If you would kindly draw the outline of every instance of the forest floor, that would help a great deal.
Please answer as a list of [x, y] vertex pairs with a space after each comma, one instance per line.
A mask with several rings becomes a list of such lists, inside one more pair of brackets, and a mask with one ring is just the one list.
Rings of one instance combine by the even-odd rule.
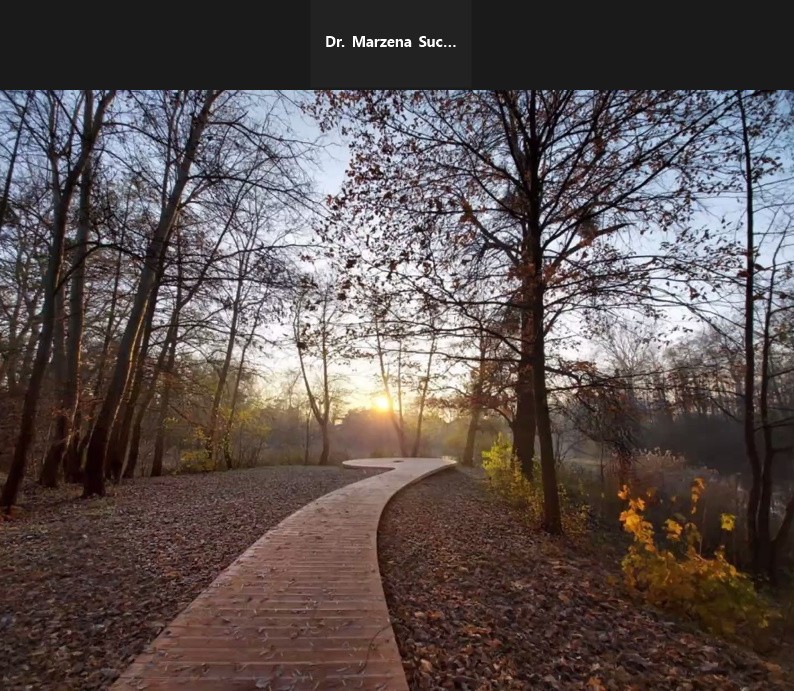
[[605, 553], [601, 547], [547, 537], [528, 525], [523, 517], [487, 493], [484, 483], [458, 470], [444, 472], [403, 490], [386, 508], [379, 530], [379, 556], [386, 595], [409, 684], [412, 689], [662, 689], [794, 689], [793, 671], [634, 604], [622, 591], [617, 554]]
[[107, 498], [79, 500], [80, 489], [72, 485], [49, 491], [27, 484], [20, 517], [0, 524], [0, 687], [5, 691], [20, 689], [106, 689], [141, 650], [235, 558], [270, 528], [304, 505], [326, 493], [381, 471], [293, 466], [282, 466], [196, 475], [134, 480], [110, 489]]

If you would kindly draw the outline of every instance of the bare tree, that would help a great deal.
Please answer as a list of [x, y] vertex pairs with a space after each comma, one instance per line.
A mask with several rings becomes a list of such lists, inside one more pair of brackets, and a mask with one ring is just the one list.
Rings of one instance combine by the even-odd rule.
[[[154, 287], [161, 258], [166, 249], [190, 174], [214, 105], [222, 92], [217, 90], [207, 90], [201, 93], [187, 94], [184, 100], [178, 99], [177, 106], [180, 115], [190, 120], [184, 135], [184, 140], [176, 157], [174, 181], [149, 244], [142, 272], [135, 295], [133, 307], [120, 343], [110, 383], [97, 416], [88, 446], [84, 490], [86, 496], [104, 494], [104, 468], [110, 432], [123, 396], [146, 308]], [[169, 137], [179, 137], [179, 119], [175, 116], [169, 126]]]
[[[632, 255], [625, 240], [652, 225], [670, 229], [675, 219], [686, 215], [699, 166], [711, 155], [711, 130], [727, 106], [722, 94], [636, 91], [534, 91], [385, 93], [361, 92], [321, 96], [320, 116], [328, 123], [343, 121], [351, 134], [353, 170], [335, 205], [338, 222], [327, 231], [342, 244], [354, 229], [365, 229], [353, 242], [365, 248], [377, 246], [381, 252], [364, 253], [367, 269], [400, 281], [467, 316], [476, 303], [511, 308], [520, 314], [520, 335], [505, 338], [525, 360], [516, 371], [520, 393], [532, 392], [531, 405], [519, 405], [516, 429], [527, 429], [524, 456], [529, 454], [532, 420], [537, 431], [544, 501], [543, 526], [553, 534], [562, 531], [549, 409], [550, 331], [559, 328], [561, 315], [592, 306], [596, 295], [601, 302], [641, 300], [652, 270]], [[479, 292], [465, 291], [473, 282], [481, 285]], [[483, 286], [492, 292], [483, 299]]]
[[[39, 141], [47, 160], [52, 200], [51, 246], [43, 286], [44, 292], [41, 319], [42, 324], [30, 378], [25, 396], [20, 427], [11, 468], [0, 499], [0, 504], [9, 509], [15, 502], [24, 473], [28, 452], [35, 430], [35, 421], [41, 387], [50, 354], [57, 315], [57, 296], [61, 289], [61, 272], [68, 214], [74, 192], [96, 144], [107, 111], [115, 96], [115, 90], [101, 94], [95, 107], [93, 105], [93, 92], [87, 91], [82, 94], [82, 101], [91, 100], [91, 105], [85, 108], [82, 120], [74, 115], [82, 110], [80, 100], [70, 107], [57, 92], [48, 92], [42, 103], [35, 104], [42, 130], [36, 130], [30, 125], [31, 135]], [[75, 158], [65, 163], [62, 159], [65, 151], [76, 151]], [[64, 128], [64, 120], [70, 123]]]
[[[298, 355], [301, 375], [312, 414], [320, 429], [322, 441], [322, 450], [318, 461], [319, 465], [325, 465], [329, 462], [331, 447], [330, 426], [332, 422], [332, 406], [334, 402], [334, 385], [331, 367], [335, 358], [339, 357], [344, 346], [340, 340], [337, 319], [339, 314], [331, 282], [324, 286], [306, 285], [296, 300], [293, 324], [293, 336]], [[318, 385], [313, 387], [308, 360], [312, 356], [318, 363]]]

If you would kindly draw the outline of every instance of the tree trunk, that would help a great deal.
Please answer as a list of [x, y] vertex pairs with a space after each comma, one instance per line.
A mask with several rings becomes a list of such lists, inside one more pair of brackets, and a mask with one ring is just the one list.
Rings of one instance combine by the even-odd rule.
[[487, 351], [487, 343], [485, 331], [481, 329], [479, 336], [479, 360], [476, 378], [474, 382], [470, 400], [470, 417], [465, 445], [461, 463], [465, 466], [470, 467], [474, 465], [474, 452], [476, 440], [483, 409], [483, 394], [485, 390], [487, 373], [486, 355]]
[[748, 534], [751, 550], [753, 571], [757, 574], [762, 572], [768, 560], [769, 534], [763, 535], [758, 522], [762, 480], [762, 471], [755, 433], [755, 344], [754, 340], [755, 260], [753, 170], [748, 125], [741, 90], [736, 95], [741, 118], [745, 171], [746, 225], [746, 243], [744, 321], [744, 356], [745, 360], [743, 402], [743, 425], [745, 449], [752, 475], [748, 499], [747, 514]]
[[[151, 476], [156, 477], [161, 475], [163, 462], [166, 425], [172, 385], [181, 310], [198, 288], [199, 282], [196, 282], [186, 298], [183, 298], [182, 243], [181, 237], [178, 233], [176, 241], [177, 287], [176, 299], [165, 341], [157, 362], [146, 401], [142, 404], [140, 414], [140, 422], [154, 394], [157, 378], [160, 373], [164, 373], [163, 391], [157, 424]], [[137, 448], [135, 458], [137, 463]]]
[[80, 409], [76, 407], [72, 423], [72, 432], [69, 438], [69, 441], [63, 457], [63, 468], [65, 481], [69, 483], [78, 483], [82, 482], [82, 440], [81, 436], [82, 414]]
[[[535, 438], [537, 429], [533, 369], [533, 345], [536, 337], [535, 330], [535, 321], [533, 312], [535, 281], [531, 232], [540, 233], [537, 218], [534, 226], [531, 230], [528, 223], [522, 223], [522, 250], [523, 272], [520, 291], [520, 349], [518, 369], [516, 375], [516, 410], [513, 427], [514, 439], [514, 454], [523, 475], [531, 481], [534, 477]], [[530, 191], [533, 196], [538, 195], [534, 186]], [[538, 199], [533, 199], [535, 208], [538, 203]], [[534, 244], [539, 247], [539, 239]]]
[[237, 368], [230, 406], [228, 419], [225, 426], [223, 438], [223, 445], [227, 468], [231, 470], [233, 463], [229, 449], [231, 442], [231, 436], [239, 395], [241, 380], [244, 369], [245, 358], [248, 350], [253, 341], [261, 313], [261, 305], [255, 314], [251, 330], [246, 340], [241, 351], [239, 363]]
[[304, 465], [309, 465], [310, 441], [310, 426], [311, 416], [308, 411], [306, 415], [305, 428], [304, 451]]
[[46, 454], [39, 477], [39, 485], [52, 488], [57, 486], [60, 469], [63, 455], [68, 443], [68, 412], [62, 407], [65, 396], [66, 363], [65, 358], [64, 301], [63, 288], [57, 292], [55, 303], [55, 320], [53, 338], [53, 357], [51, 365], [51, 370], [57, 394], [56, 403], [53, 440]]
[[528, 180], [528, 220], [527, 224], [528, 238], [529, 279], [531, 287], [532, 371], [534, 412], [540, 448], [540, 462], [544, 499], [542, 528], [552, 534], [562, 534], [561, 510], [557, 482], [553, 440], [548, 403], [548, 394], [546, 385], [545, 336], [545, 281], [541, 238], [542, 232], [540, 211], [542, 196], [539, 175], [541, 160], [540, 145], [536, 116], [536, 94], [533, 90], [529, 112], [530, 136], [526, 153]]
[[77, 453], [76, 439], [79, 435], [79, 417], [78, 413], [80, 382], [80, 364], [84, 319], [84, 296], [87, 250], [90, 232], [90, 212], [92, 177], [92, 166], [89, 160], [81, 177], [78, 226], [73, 249], [72, 268], [69, 301], [69, 318], [66, 345], [65, 381], [63, 390], [62, 405], [64, 414], [66, 447], [62, 455], [65, 478], [69, 481], [76, 481], [80, 475], [81, 460]]
[[2, 194], [0, 196], [0, 229], [4, 225], [10, 194], [11, 185], [13, 180], [16, 161], [17, 161], [20, 144], [28, 109], [32, 98], [33, 92], [28, 92], [24, 106], [20, 114], [20, 119], [10, 157], [8, 163]]
[[407, 444], [403, 422], [401, 386], [400, 382], [401, 372], [402, 351], [400, 350], [398, 362], [397, 384], [398, 388], [396, 406], [390, 383], [390, 375], [385, 364], [385, 348], [383, 342], [383, 335], [380, 330], [379, 318], [375, 316], [374, 320], [376, 343], [381, 379], [384, 388], [384, 392], [389, 404], [389, 417], [396, 435], [401, 456], [408, 457]]
[[134, 349], [155, 281], [161, 256], [170, 237], [197, 149], [210, 115], [212, 104], [220, 93], [213, 91], [206, 91], [202, 109], [193, 119], [185, 149], [179, 165], [174, 186], [163, 209], [154, 235], [149, 244], [142, 272], [127, 325], [120, 341], [116, 362], [106, 394], [96, 420], [87, 451], [84, 496], [104, 495], [105, 490], [103, 473], [109, 436], [127, 383]]
[[322, 449], [318, 464], [323, 465], [327, 464], [330, 454], [330, 446], [329, 423], [331, 419], [331, 401], [329, 367], [330, 350], [328, 340], [330, 324], [330, 318], [328, 313], [329, 297], [327, 292], [323, 295], [320, 319], [320, 352], [322, 372], [322, 406], [312, 390], [308, 377], [303, 354], [305, 346], [301, 339], [300, 319], [301, 315], [300, 303], [304, 296], [299, 299], [293, 326], [293, 331], [299, 359], [300, 369], [308, 399], [311, 412], [321, 429], [322, 437]]
[[0, 500], [0, 504], [8, 510], [14, 505], [24, 473], [29, 448], [33, 441], [38, 403], [45, 372], [51, 349], [56, 317], [56, 295], [62, 260], [65, 229], [65, 219], [56, 203], [52, 242], [46, 272], [44, 278], [44, 295], [41, 318], [41, 327], [30, 377], [23, 404], [20, 423], [20, 429], [16, 442], [11, 466]]
[[773, 581], [776, 582], [778, 565], [777, 562], [777, 557], [782, 551], [788, 543], [794, 521], [794, 496], [788, 502], [785, 509], [783, 519], [775, 537], [770, 553], [768, 567], [768, 571]]
[[[170, 366], [167, 375], [164, 379], [162, 398], [159, 413], [157, 431], [155, 440], [151, 473], [151, 477], [159, 477], [162, 473], [164, 452], [165, 430], [167, 414], [170, 403], [171, 385]], [[173, 365], [173, 359], [171, 354], [175, 349], [174, 344], [169, 355], [169, 365]]]
[[434, 335], [431, 340], [430, 351], [428, 357], [427, 365], [420, 392], [419, 406], [416, 430], [411, 455], [414, 458], [418, 457], [420, 448], [422, 431], [423, 419], [425, 408], [431, 373], [432, 363], [435, 352], [436, 340]]
[[143, 419], [147, 411], [153, 397], [153, 393], [157, 382], [157, 374], [156, 370], [151, 379], [148, 383], [150, 387], [138, 406], [132, 426], [132, 430], [129, 445], [126, 464], [122, 476], [125, 479], [133, 479], [139, 457]]
[[240, 301], [243, 283], [241, 278], [239, 278], [233, 308], [229, 336], [213, 399], [208, 427], [206, 432], [207, 440], [207, 451], [208, 459], [214, 468], [217, 462], [218, 422], [219, 411], [227, 380], [234, 348], [240, 309]]
[[[22, 286], [20, 285], [17, 292], [17, 297], [9, 326], [8, 349], [6, 358], [0, 367], [0, 379], [7, 378], [9, 391], [13, 392], [16, 388], [16, 364], [18, 360], [18, 352], [23, 333], [17, 333], [17, 329], [19, 314], [23, 301]], [[4, 226], [15, 168], [24, 125], [33, 92], [28, 92], [24, 106], [20, 114], [20, 119], [8, 164], [3, 190], [0, 196], [0, 229]], [[19, 267], [21, 255], [21, 246], [17, 254], [17, 264]]]
[[[17, 387], [17, 373], [20, 353], [22, 349], [22, 341], [25, 335], [25, 329], [19, 329], [19, 319], [24, 299], [23, 292], [24, 288], [21, 284], [17, 290], [17, 294], [14, 307], [9, 322], [9, 331], [5, 356], [0, 367], [0, 380], [6, 379], [8, 392], [13, 394]], [[33, 315], [29, 316], [29, 325], [32, 326]], [[22, 250], [18, 250], [17, 264], [20, 260], [19, 254]]]
[[321, 425], [322, 437], [322, 448], [318, 463], [318, 465], [323, 466], [328, 465], [330, 453], [330, 438], [328, 426], [328, 422], [326, 421]]
[[390, 415], [392, 423], [398, 443], [399, 450], [402, 457], [408, 457], [407, 444], [405, 432], [398, 415], [392, 410]]
[[170, 402], [170, 384], [166, 383], [164, 387], [163, 397], [158, 422], [158, 429], [155, 440], [151, 472], [150, 477], [159, 477], [162, 475], [164, 451], [164, 437], [165, 419], [167, 411], [167, 407]]
[[474, 452], [476, 437], [479, 427], [479, 423], [481, 415], [481, 408], [475, 404], [471, 409], [471, 414], [467, 434], [465, 446], [461, 462], [461, 466], [469, 467], [473, 467]]
[[138, 417], [135, 421], [132, 428], [129, 444], [127, 463], [124, 469], [123, 476], [126, 480], [134, 478], [136, 468], [138, 459], [140, 445], [142, 426], [142, 417]]
[[36, 353], [41, 334], [41, 318], [35, 319], [29, 335], [23, 356], [17, 379], [17, 390], [20, 388], [18, 383], [29, 379], [32, 373]]
[[159, 290], [165, 265], [165, 251], [161, 256], [154, 288], [147, 307], [142, 336], [140, 345], [136, 348], [137, 352], [127, 401], [122, 405], [123, 414], [118, 415], [116, 424], [117, 446], [109, 447], [106, 461], [110, 469], [110, 475], [117, 484], [121, 478], [125, 460], [130, 444], [130, 436], [132, 432], [137, 403], [140, 396], [145, 375], [145, 366], [148, 355]]
[[513, 441], [515, 456], [523, 475], [530, 481], [534, 476], [534, 467], [536, 424], [534, 395], [532, 359], [532, 320], [530, 310], [526, 307], [522, 309], [521, 320], [521, 351], [518, 370], [516, 376], [516, 410], [513, 427], [514, 437]]
[[[123, 248], [125, 241], [125, 235], [123, 226], [119, 241], [119, 248], [116, 259], [113, 284], [109, 306], [107, 324], [97, 367], [97, 376], [93, 391], [94, 399], [98, 399], [102, 391], [104, 380], [105, 367], [110, 346], [113, 339], [119, 292], [119, 286], [121, 279], [122, 266], [124, 257]], [[92, 402], [91, 411], [89, 418], [93, 419], [93, 409], [94, 405]]]
[[543, 320], [543, 291], [542, 286], [537, 291], [537, 297], [535, 305], [535, 318], [540, 326], [536, 326], [535, 331], [533, 366], [533, 386], [536, 422], [539, 440], [541, 474], [544, 498], [543, 515], [543, 530], [553, 534], [562, 533], [561, 511], [557, 483], [554, 449], [545, 376], [545, 337], [542, 326]]
[[174, 330], [171, 340], [167, 345], [168, 351], [163, 380], [163, 390], [158, 419], [151, 473], [151, 477], [157, 477], [162, 474], [166, 420], [169, 408], [173, 374], [175, 361], [178, 321], [178, 312], [171, 318]]

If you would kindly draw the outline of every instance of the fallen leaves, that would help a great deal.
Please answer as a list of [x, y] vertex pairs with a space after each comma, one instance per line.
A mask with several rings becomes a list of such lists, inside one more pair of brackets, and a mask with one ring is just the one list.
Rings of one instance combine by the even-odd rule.
[[478, 482], [462, 473], [453, 471], [433, 476], [402, 491], [386, 508], [379, 533], [379, 547], [385, 594], [411, 689], [458, 689], [465, 691], [584, 688], [593, 691], [620, 689], [722, 689], [729, 691], [792, 688], [788, 678], [774, 666], [767, 666], [757, 656], [665, 620], [648, 610], [640, 609], [623, 595], [615, 575], [618, 567], [587, 556], [565, 541], [551, 539], [530, 529], [523, 520], [504, 505], [490, 500]]
[[366, 470], [284, 466], [212, 474], [136, 480], [111, 490], [114, 496], [86, 501], [78, 499], [80, 489], [72, 486], [49, 491], [28, 484], [24, 511], [17, 511], [15, 520], [0, 523], [0, 687], [5, 691], [20, 689], [106, 689], [142, 649], [240, 553], [283, 518], [319, 496], [374, 473]]

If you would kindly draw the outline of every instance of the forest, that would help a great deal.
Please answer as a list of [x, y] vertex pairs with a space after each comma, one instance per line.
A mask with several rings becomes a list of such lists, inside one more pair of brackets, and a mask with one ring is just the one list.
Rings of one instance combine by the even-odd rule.
[[[612, 477], [616, 490], [674, 457], [679, 471], [702, 468], [735, 482], [749, 571], [774, 577], [790, 557], [794, 503], [792, 199], [792, 96], [777, 91], [354, 91], [305, 93], [210, 90], [3, 91], [0, 100], [0, 451], [3, 510], [11, 516], [29, 484], [74, 484], [88, 498], [142, 476], [287, 464], [326, 465], [361, 456], [452, 456], [465, 466], [480, 465], [482, 451], [507, 438], [516, 470], [542, 494], [541, 526], [552, 535], [563, 531], [565, 507], [560, 491], [571, 477]], [[322, 189], [329, 151], [342, 158], [346, 172], [335, 189]]]

